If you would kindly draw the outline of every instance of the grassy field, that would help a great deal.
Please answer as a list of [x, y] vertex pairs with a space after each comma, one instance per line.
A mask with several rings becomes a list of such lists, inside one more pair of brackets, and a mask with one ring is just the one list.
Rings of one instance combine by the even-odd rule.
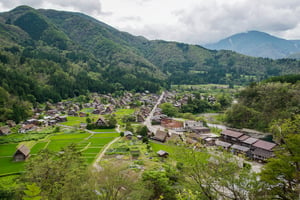
[[117, 131], [114, 129], [92, 129], [91, 131], [95, 132], [104, 133], [102, 132], [107, 133], [112, 133]]
[[[98, 154], [103, 148], [106, 144], [113, 140], [114, 138], [120, 135], [113, 129], [109, 129], [111, 133], [101, 133], [93, 134], [85, 132], [86, 133], [80, 133], [76, 132], [72, 133], [63, 133], [51, 135], [43, 140], [37, 141], [29, 141], [28, 144], [30, 143], [31, 150], [30, 154], [32, 155], [36, 154], [41, 150], [45, 148], [57, 152], [61, 151], [61, 149], [66, 147], [74, 142], [82, 152], [82, 157], [86, 160], [88, 164], [92, 163]], [[7, 144], [0, 144], [0, 161], [1, 165], [0, 170], [0, 175], [3, 174], [19, 172], [24, 170], [24, 162], [13, 162], [13, 154], [15, 153], [17, 146], [22, 143], [9, 143]]]

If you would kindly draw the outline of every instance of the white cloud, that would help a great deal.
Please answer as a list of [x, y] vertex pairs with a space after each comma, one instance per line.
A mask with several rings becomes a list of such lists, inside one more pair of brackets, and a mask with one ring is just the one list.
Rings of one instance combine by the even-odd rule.
[[16, 0], [12, 1], [4, 0], [0, 0], [0, 11], [11, 9], [19, 5], [24, 4], [38, 8], [48, 8], [83, 12], [123, 31], [126, 31], [136, 35], [142, 35], [150, 39], [159, 39], [180, 41], [189, 43], [202, 44], [216, 41], [236, 33], [251, 30], [265, 31], [271, 34], [289, 39], [300, 39], [300, 0], [193, 0], [90, 0], [78, 0], [74, 1], [68, 0]]

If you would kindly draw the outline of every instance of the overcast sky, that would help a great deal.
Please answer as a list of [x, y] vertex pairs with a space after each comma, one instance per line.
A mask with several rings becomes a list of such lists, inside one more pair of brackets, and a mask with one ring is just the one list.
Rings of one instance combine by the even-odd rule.
[[118, 29], [136, 35], [141, 35], [149, 39], [161, 39], [171, 41], [177, 41], [195, 44], [204, 44], [217, 41], [236, 33], [252, 30], [257, 30], [288, 39], [300, 39], [300, 0], [46, 0], [0, 0], [0, 12], [8, 11], [19, 5], [28, 5], [37, 8], [53, 9], [82, 12], [93, 17]]

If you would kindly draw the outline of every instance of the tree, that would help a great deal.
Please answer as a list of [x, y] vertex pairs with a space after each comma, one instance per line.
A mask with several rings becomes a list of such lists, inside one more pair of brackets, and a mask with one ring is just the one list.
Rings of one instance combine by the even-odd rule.
[[183, 149], [179, 155], [179, 159], [184, 163], [183, 168], [183, 182], [186, 188], [191, 190], [192, 194], [196, 194], [201, 199], [217, 199], [222, 198], [236, 200], [253, 199], [263, 199], [266, 197], [264, 193], [261, 193], [263, 186], [258, 180], [256, 174], [252, 172], [249, 168], [245, 167], [235, 158], [231, 154], [223, 152], [200, 152], [187, 149]]
[[61, 153], [53, 153], [48, 150], [44, 150], [40, 152], [37, 156], [31, 158], [26, 165], [26, 172], [22, 175], [21, 180], [27, 184], [34, 184], [41, 189], [40, 196], [44, 199], [84, 199], [88, 198], [92, 199], [93, 194], [88, 184], [88, 177], [86, 171], [85, 162], [80, 156], [80, 154], [74, 145], [64, 148]]
[[281, 144], [280, 148], [277, 148], [275, 152], [276, 157], [269, 159], [268, 163], [264, 167], [261, 173], [261, 179], [269, 185], [269, 189], [268, 191], [271, 195], [275, 196], [279, 199], [290, 200], [299, 198], [300, 194], [300, 150], [299, 146], [300, 142], [300, 115], [296, 115], [293, 119], [280, 120], [273, 123], [271, 127], [272, 132], [275, 140]]
[[164, 103], [160, 105], [161, 110], [162, 108], [162, 113], [168, 115], [166, 116], [172, 117], [176, 116], [177, 112], [178, 114], [178, 109], [170, 103]]
[[97, 195], [97, 199], [102, 200], [114, 200], [137, 199], [147, 199], [149, 192], [143, 188], [141, 188], [138, 182], [138, 174], [128, 170], [126, 166], [119, 165], [103, 164], [101, 171], [94, 171], [90, 177], [94, 177], [91, 180], [91, 185], [95, 187], [96, 195]]

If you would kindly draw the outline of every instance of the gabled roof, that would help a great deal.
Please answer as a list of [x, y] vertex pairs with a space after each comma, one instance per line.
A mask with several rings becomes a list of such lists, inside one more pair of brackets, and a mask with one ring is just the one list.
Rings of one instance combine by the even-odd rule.
[[257, 138], [249, 137], [249, 138], [243, 141], [243, 143], [250, 144], [250, 145], [258, 141], [258, 139]]
[[214, 143], [218, 146], [221, 146], [227, 148], [231, 146], [231, 143], [224, 142], [219, 140], [218, 140]]
[[169, 153], [165, 151], [161, 150], [160, 150], [156, 153], [160, 156], [169, 155]]
[[133, 136], [133, 133], [130, 131], [125, 131], [124, 134], [124, 136]]
[[229, 130], [223, 130], [222, 134], [228, 136], [236, 138], [242, 137], [240, 136], [245, 135], [243, 133], [235, 131]]
[[30, 152], [30, 151], [25, 145], [21, 145], [17, 150], [17, 153], [19, 151], [20, 152], [26, 156], [28, 156]]
[[164, 141], [166, 138], [167, 137], [169, 136], [167, 131], [157, 130], [155, 136], [152, 138], [154, 139], [162, 141]]
[[251, 149], [247, 147], [234, 144], [234, 145], [231, 146], [232, 149], [236, 149], [241, 151], [246, 152], [250, 150]]
[[243, 141], [249, 138], [251, 136], [245, 135], [242, 136], [238, 138], [239, 141]]
[[258, 140], [257, 142], [252, 145], [255, 147], [256, 147], [267, 150], [273, 150], [271, 149], [277, 145], [274, 143], [269, 142], [262, 140]]

